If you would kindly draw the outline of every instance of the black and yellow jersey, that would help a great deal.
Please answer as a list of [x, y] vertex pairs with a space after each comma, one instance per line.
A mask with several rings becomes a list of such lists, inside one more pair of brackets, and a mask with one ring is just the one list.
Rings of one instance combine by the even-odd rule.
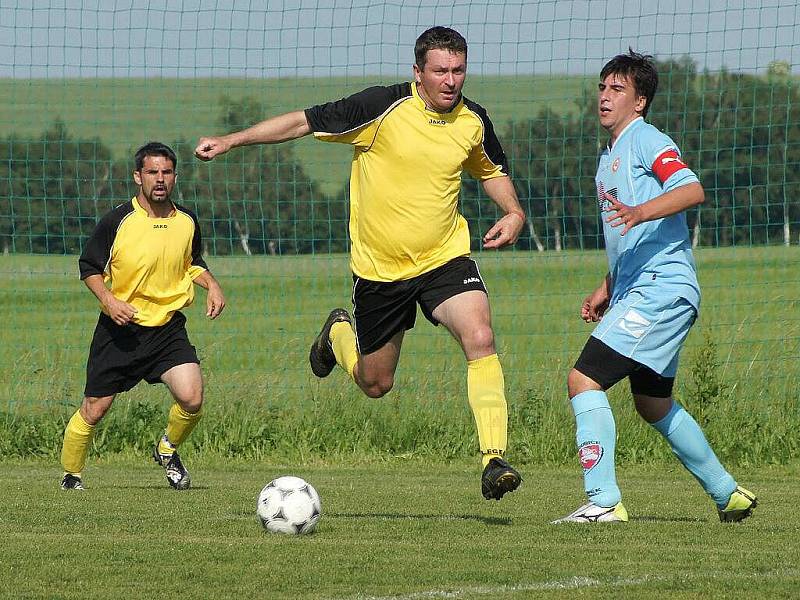
[[428, 109], [412, 82], [385, 87], [373, 87], [343, 99], [309, 108], [304, 112], [316, 139], [354, 145], [350, 182], [350, 206], [351, 270], [359, 277], [375, 281], [397, 281], [411, 278], [436, 268], [457, 257], [470, 254], [470, 240], [467, 222], [457, 210], [463, 169], [480, 181], [508, 175], [507, 161], [485, 109], [463, 97], [449, 112], [439, 113]]
[[84, 247], [79, 260], [80, 276], [82, 280], [94, 274], [102, 274], [106, 282], [110, 281], [112, 294], [118, 299], [129, 303], [137, 309], [133, 322], [145, 326], [158, 326], [167, 323], [176, 311], [191, 304], [194, 298], [193, 280], [208, 269], [201, 255], [202, 245], [199, 223], [193, 213], [177, 205], [172, 215], [166, 218], [151, 218], [134, 197], [131, 201], [118, 206], [102, 218]]

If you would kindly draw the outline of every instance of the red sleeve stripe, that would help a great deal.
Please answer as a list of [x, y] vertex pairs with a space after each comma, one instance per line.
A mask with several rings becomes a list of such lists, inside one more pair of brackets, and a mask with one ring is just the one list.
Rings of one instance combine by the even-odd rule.
[[652, 170], [658, 178], [662, 184], [671, 176], [678, 171], [688, 167], [681, 159], [677, 151], [673, 149], [668, 149], [658, 156], [653, 163]]

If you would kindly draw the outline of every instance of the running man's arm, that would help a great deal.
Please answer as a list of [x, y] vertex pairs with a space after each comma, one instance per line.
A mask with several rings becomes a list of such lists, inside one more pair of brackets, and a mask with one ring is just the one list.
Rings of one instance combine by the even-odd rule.
[[517, 241], [526, 219], [525, 214], [520, 205], [511, 180], [508, 176], [500, 176], [482, 181], [482, 185], [485, 192], [498, 206], [505, 214], [488, 230], [483, 239], [485, 248], [491, 249], [513, 244]]
[[623, 226], [620, 235], [625, 235], [630, 229], [638, 224], [671, 216], [703, 203], [705, 196], [703, 188], [696, 175], [684, 161], [676, 144], [671, 138], [654, 128], [649, 128], [636, 138], [634, 145], [635, 155], [642, 166], [658, 180], [662, 188], [662, 194], [649, 199], [637, 199], [646, 201], [636, 206], [628, 206], [607, 195], [611, 214], [605, 220], [613, 227]]
[[206, 316], [212, 319], [218, 317], [226, 306], [225, 298], [219, 283], [207, 269], [202, 273], [193, 279], [195, 283], [207, 290], [207, 309]]
[[103, 275], [97, 274], [86, 276], [83, 280], [85, 284], [101, 303], [109, 317], [118, 325], [122, 326], [132, 321], [134, 316], [137, 311], [132, 305], [116, 298], [105, 285]]
[[703, 203], [705, 198], [704, 190], [700, 182], [692, 182], [669, 191], [638, 206], [631, 206], [623, 204], [608, 194], [605, 195], [610, 204], [611, 215], [605, 219], [613, 227], [624, 225], [621, 235], [625, 235], [631, 228], [638, 224], [674, 215]]
[[125, 325], [132, 321], [137, 310], [130, 304], [116, 298], [105, 284], [105, 276], [111, 260], [112, 247], [120, 224], [125, 217], [133, 211], [132, 203], [125, 203], [104, 216], [96, 226], [91, 235], [84, 245], [78, 261], [79, 266], [80, 278], [99, 301], [103, 307], [104, 311], [117, 325]]
[[312, 133], [304, 111], [294, 111], [265, 120], [249, 128], [222, 136], [208, 137], [201, 137], [195, 150], [195, 155], [199, 160], [208, 161], [232, 149], [238, 147], [257, 144], [274, 144], [299, 138]]
[[612, 283], [610, 272], [604, 278], [603, 282], [589, 295], [585, 298], [581, 306], [581, 318], [586, 322], [597, 322], [601, 320], [604, 313], [608, 307], [611, 295]]

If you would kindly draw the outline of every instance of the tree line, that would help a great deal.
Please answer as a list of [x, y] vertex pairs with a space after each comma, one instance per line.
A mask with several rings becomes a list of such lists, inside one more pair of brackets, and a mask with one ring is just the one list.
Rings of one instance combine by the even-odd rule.
[[[700, 72], [689, 58], [658, 63], [661, 85], [647, 119], [674, 138], [706, 189], [706, 203], [690, 212], [688, 219], [694, 245], [717, 246], [800, 243], [800, 99], [795, 81], [780, 62], [764, 76], [729, 72]], [[347, 249], [347, 185], [332, 194], [323, 193], [319, 184], [309, 177], [290, 145], [245, 147], [205, 165], [192, 158], [193, 140], [161, 140], [172, 144], [179, 156], [179, 178], [175, 200], [198, 213], [209, 254], [294, 254], [342, 252]], [[79, 139], [70, 134], [62, 122], [55, 121], [34, 142], [13, 133], [0, 140], [0, 243], [4, 252], [77, 254], [101, 215], [133, 194], [131, 157], [117, 158], [99, 138]], [[517, 248], [547, 250], [602, 248], [602, 231], [594, 183], [597, 157], [607, 138], [596, 120], [596, 92], [588, 88], [582, 97], [560, 103], [576, 103], [576, 110], [567, 113], [548, 107], [529, 117], [494, 125], [509, 158], [514, 183], [529, 219]], [[499, 216], [493, 204], [481, 192], [480, 185], [467, 177], [464, 182], [460, 209], [469, 222], [475, 248], [479, 248], [481, 236]], [[218, 122], [221, 131], [236, 131], [264, 118], [265, 108], [251, 97], [240, 100], [222, 97]]]

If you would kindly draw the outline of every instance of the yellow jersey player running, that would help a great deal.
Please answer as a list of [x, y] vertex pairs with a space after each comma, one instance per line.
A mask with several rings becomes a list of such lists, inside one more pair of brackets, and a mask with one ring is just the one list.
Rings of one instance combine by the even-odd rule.
[[168, 484], [179, 491], [190, 487], [190, 477], [176, 450], [200, 420], [203, 400], [203, 384], [197, 353], [188, 338], [181, 309], [193, 303], [195, 283], [208, 290], [206, 316], [215, 320], [226, 306], [222, 290], [203, 260], [200, 228], [196, 216], [170, 199], [176, 180], [176, 155], [169, 147], [152, 141], [136, 151], [133, 178], [138, 187], [137, 196], [103, 216], [85, 246], [79, 260], [81, 279], [100, 302], [102, 311], [95, 329], [88, 357], [85, 396], [80, 409], [73, 414], [65, 430], [61, 458], [64, 471], [61, 488], [83, 490], [82, 474], [95, 427], [107, 412], [117, 394], [130, 389], [143, 379], [152, 384], [162, 382], [167, 385], [175, 401], [169, 412], [166, 431], [154, 448], [153, 457], [165, 470]]
[[467, 360], [468, 397], [476, 422], [483, 466], [482, 493], [486, 499], [498, 499], [519, 486], [522, 477], [503, 458], [507, 442], [507, 410], [502, 369], [496, 353], [486, 287], [475, 262], [470, 257], [470, 239], [466, 221], [457, 209], [463, 170], [467, 170], [505, 214], [484, 236], [484, 248], [499, 248], [515, 243], [526, 219], [508, 175], [507, 160], [484, 108], [461, 95], [467, 68], [467, 43], [459, 33], [443, 26], [426, 30], [415, 42], [414, 82], [369, 88], [344, 99], [281, 115], [227, 136], [200, 138], [194, 154], [207, 161], [238, 146], [283, 142], [313, 133], [318, 140], [350, 144], [354, 150], [350, 180], [350, 237], [352, 244], [350, 265], [353, 276], [353, 317], [343, 308], [332, 310], [310, 351], [311, 368], [317, 377], [326, 377], [338, 363], [368, 397], [379, 398], [391, 390], [405, 332], [414, 326], [417, 303], [430, 323], [444, 325], [460, 345]]

